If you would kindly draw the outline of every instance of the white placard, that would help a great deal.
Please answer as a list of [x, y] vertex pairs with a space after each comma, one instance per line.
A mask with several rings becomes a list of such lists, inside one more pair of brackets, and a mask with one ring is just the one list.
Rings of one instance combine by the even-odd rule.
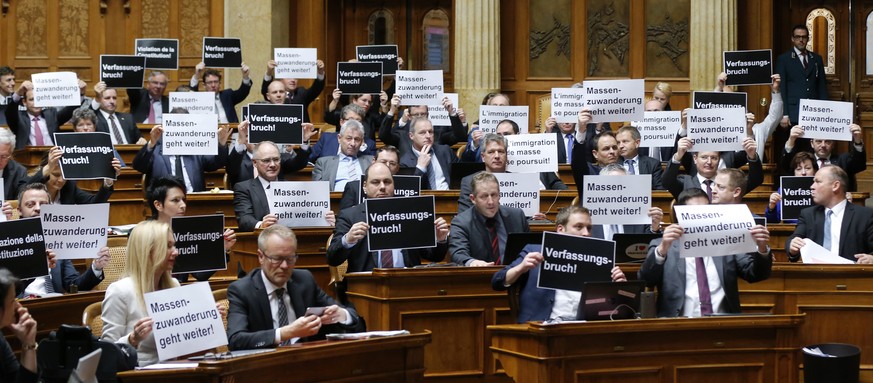
[[647, 214], [652, 205], [651, 188], [651, 174], [643, 175], [590, 175], [584, 177], [583, 183], [580, 187], [584, 187], [582, 206], [589, 209], [593, 224], [651, 224], [652, 220]]
[[505, 136], [508, 142], [507, 153], [507, 171], [517, 173], [536, 173], [549, 171], [554, 172], [558, 171], [557, 136], [552, 133], [544, 133], [542, 134], [531, 134], [509, 135]]
[[757, 251], [757, 246], [751, 235], [750, 230], [755, 224], [754, 219], [747, 205], [743, 204], [730, 204], [726, 205], [675, 205], [674, 207], [679, 225], [684, 229], [684, 233], [680, 238], [680, 257], [719, 256]]
[[78, 82], [77, 74], [73, 72], [48, 72], [32, 74], [31, 79], [33, 85], [34, 101], [34, 106], [39, 107], [60, 107], [81, 104], [81, 100]]
[[813, 139], [824, 139], [840, 141], [852, 141], [852, 136], [850, 129], [853, 119], [853, 103], [849, 102], [827, 101], [821, 100], [801, 99], [799, 106], [798, 124], [803, 127], [804, 132], [803, 137]]
[[675, 138], [681, 128], [681, 111], [645, 111], [643, 121], [633, 121], [632, 125], [637, 128], [641, 136], [640, 147], [671, 147], [675, 146]]
[[71, 205], [59, 204], [48, 204], [41, 207], [40, 212], [46, 249], [54, 251], [57, 259], [84, 259], [95, 258], [100, 249], [107, 245], [107, 230], [109, 218], [109, 203], [100, 204]]
[[204, 114], [217, 115], [216, 106], [216, 97], [214, 92], [202, 92], [169, 92], [169, 110], [171, 111], [177, 108], [183, 108], [190, 114]]
[[297, 78], [312, 79], [317, 78], [317, 48], [274, 48], [274, 59], [277, 65], [274, 72], [274, 78], [278, 79], [289, 78]]
[[492, 173], [498, 180], [500, 192], [500, 205], [505, 206], [510, 206], [523, 209], [525, 216], [531, 217], [540, 212], [540, 182], [538, 173]]
[[524, 134], [528, 133], [529, 119], [529, 106], [500, 106], [480, 105], [479, 122], [479, 129], [486, 133], [494, 133], [499, 122], [506, 119], [511, 120], [519, 125], [519, 133]]
[[831, 251], [826, 249], [809, 238], [805, 238], [804, 241], [805, 245], [800, 248], [801, 259], [804, 264], [853, 264], [856, 263]]
[[401, 98], [401, 105], [425, 105], [440, 104], [443, 97], [444, 83], [442, 70], [413, 71], [405, 70], [398, 70], [396, 73], [396, 94]]
[[687, 113], [688, 137], [694, 144], [691, 150], [695, 152], [712, 151], [734, 151], [743, 150], [743, 141], [746, 136], [746, 125], [745, 110], [741, 108], [716, 108], [714, 109], [690, 109]]
[[175, 288], [160, 290], [144, 294], [144, 298], [148, 314], [154, 322], [153, 327], [153, 333], [159, 359], [161, 361], [218, 347], [229, 344], [221, 317], [208, 282], [198, 282]]
[[163, 118], [163, 132], [162, 137], [163, 155], [218, 155], [218, 140], [217, 136], [218, 122], [214, 115], [198, 114], [178, 114], [164, 113]]
[[[442, 104], [442, 100], [436, 103], [428, 106], [428, 117], [434, 126], [450, 126], [451, 124], [450, 118], [448, 112]], [[456, 110], [459, 106], [459, 99], [457, 93], [444, 93], [444, 97], [448, 97]]]
[[645, 85], [643, 79], [632, 79], [630, 80], [595, 80], [583, 82], [584, 98], [585, 106], [592, 111], [592, 123], [607, 122], [620, 122], [644, 119], [644, 103]]
[[578, 114], [585, 105], [584, 99], [585, 97], [585, 90], [582, 88], [551, 88], [551, 116], [555, 117], [558, 123], [576, 123], [578, 120]]
[[277, 215], [279, 223], [291, 227], [330, 227], [324, 215], [330, 210], [330, 190], [328, 181], [281, 181], [271, 182], [267, 195], [271, 214]]

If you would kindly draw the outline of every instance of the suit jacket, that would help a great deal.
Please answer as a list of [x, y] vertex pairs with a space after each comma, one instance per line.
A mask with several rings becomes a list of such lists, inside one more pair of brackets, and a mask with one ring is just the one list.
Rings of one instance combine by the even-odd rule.
[[[447, 183], [451, 186], [451, 164], [459, 162], [452, 149], [446, 145], [437, 144], [432, 147], [432, 153], [431, 162], [435, 158], [439, 163]], [[414, 175], [421, 176], [421, 190], [433, 190], [432, 186], [430, 185], [427, 172], [423, 172], [417, 168], [417, 157], [413, 151], [409, 150], [408, 152], [401, 155], [400, 160], [400, 168], [415, 168]]]
[[[652, 190], [663, 190], [662, 181], [663, 170], [661, 166], [661, 162], [650, 157], [638, 154], [637, 159], [639, 171], [639, 174], [652, 174]], [[621, 161], [623, 162], [627, 159], [621, 158]]]
[[[469, 197], [472, 192], [472, 179], [475, 173], [464, 177], [461, 181], [458, 205], [458, 211], [459, 213], [472, 207], [473, 205]], [[539, 179], [546, 190], [565, 190], [568, 188], [559, 178], [554, 172], [541, 172], [539, 175]]]
[[[462, 265], [473, 259], [482, 260], [488, 262], [496, 261], [492, 256], [490, 237], [489, 232], [477, 210], [473, 208], [460, 213], [452, 219], [449, 246], [449, 251], [452, 256], [452, 262]], [[500, 206], [498, 213], [507, 234], [519, 232], [529, 232], [529, 226], [522, 210], [517, 208], [506, 206]]]
[[[138, 128], [132, 115], [125, 113], [116, 112], [115, 114], [118, 127], [126, 139], [129, 144], [136, 144], [138, 140], [143, 136]], [[97, 117], [97, 122], [96, 131], [112, 134], [111, 125], [99, 110], [93, 110]]]
[[347, 208], [352, 207], [359, 204], [359, 196], [361, 192], [362, 188], [360, 180], [353, 180], [346, 183], [340, 202], [339, 209], [341, 211]]
[[798, 124], [799, 99], [811, 99], [828, 100], [828, 93], [822, 56], [808, 50], [807, 58], [808, 64], [805, 70], [800, 58], [792, 46], [790, 50], [778, 56], [776, 60], [776, 66], [774, 72], [779, 74], [781, 79], [781, 91], [784, 102], [784, 110], [783, 115], [788, 115], [792, 125]]
[[[148, 118], [151, 105], [148, 90], [143, 88], [130, 88], [126, 90], [130, 103], [130, 111], [133, 116], [135, 123], [142, 123]], [[161, 104], [162, 113], [169, 113], [169, 100], [167, 96], [161, 95]]]
[[80, 275], [75, 268], [70, 260], [59, 260], [55, 268], [51, 269], [50, 273], [52, 280], [53, 287], [56, 292], [69, 292], [69, 286], [73, 284], [77, 286], [79, 291], [89, 291], [98, 285], [103, 279], [104, 273], [99, 277], [96, 276], [91, 266], [87, 266], [85, 273]]
[[[518, 316], [516, 319], [518, 323], [525, 323], [529, 321], [543, 321], [548, 320], [552, 312], [555, 300], [555, 289], [550, 289], [538, 288], [537, 283], [539, 271], [539, 267], [535, 267], [519, 277], [513, 285], [520, 285], [519, 305]], [[492, 288], [497, 291], [503, 291], [509, 288], [505, 286], [506, 274], [508, 270], [516, 266], [522, 262], [527, 254], [531, 252], [541, 252], [541, 245], [528, 245], [522, 251], [517, 259], [496, 273], [492, 278]]]
[[4, 200], [14, 200], [18, 199], [18, 193], [20, 188], [27, 183], [28, 177], [26, 168], [12, 159], [9, 159], [7, 164], [3, 169], [3, 176], [2, 174], [4, 191]]
[[[227, 88], [217, 93], [229, 123], [233, 123], [240, 122], [234, 106], [245, 100], [248, 96], [252, 85], [251, 79], [248, 83], [242, 81], [238, 89], [234, 90], [235, 89]], [[194, 91], [199, 91], [199, 81], [193, 90]]]
[[[317, 160], [313, 169], [312, 176], [313, 181], [329, 181], [330, 190], [333, 191], [337, 175], [337, 167], [339, 163], [339, 155], [321, 157]], [[363, 175], [367, 170], [367, 169], [373, 161], [373, 157], [368, 155], [358, 156], [357, 160], [361, 167], [362, 173]]]
[[[639, 271], [639, 278], [645, 281], [648, 286], [658, 286], [658, 317], [676, 317], [681, 315], [685, 296], [686, 264], [685, 259], [679, 256], [680, 242], [675, 240], [669, 249], [664, 264], [658, 265], [655, 258], [655, 249], [660, 243], [661, 239], [656, 239], [651, 243], [647, 257]], [[755, 252], [713, 257], [713, 262], [717, 270], [725, 295], [723, 303], [726, 313], [741, 313], [737, 281], [738, 276], [751, 283], [768, 279], [771, 273], [772, 254], [763, 256]]]
[[[339, 151], [338, 133], [334, 132], [323, 132], [314, 146], [313, 145], [309, 157], [309, 161], [315, 163], [320, 157], [336, 156]], [[363, 155], [376, 156], [376, 144], [374, 140], [369, 138], [365, 138], [366, 149], [360, 149], [358, 154]]]
[[[31, 132], [32, 117], [25, 111], [19, 111], [19, 105], [23, 105], [23, 98], [18, 102], [11, 102], [4, 111], [9, 129], [13, 132], [16, 137], [16, 142], [15, 149], [21, 149], [32, 144], [29, 137]], [[43, 109], [41, 115], [44, 119], [50, 137], [46, 137], [54, 141], [53, 135], [59, 131], [59, 126], [69, 121], [78, 106], [69, 106], [59, 109], [48, 107]]]
[[[866, 161], [866, 149], [863, 145], [860, 152], [854, 149], [854, 144], [850, 142], [848, 151], [841, 154], [832, 153], [828, 160], [832, 164], [840, 167], [845, 170], [849, 177], [849, 181], [846, 191], [857, 191], [857, 185], [856, 174], [866, 170], [867, 166]], [[791, 169], [791, 162], [797, 153], [804, 150], [799, 145], [795, 145], [790, 152], [783, 155], [780, 166], [784, 175], [793, 175], [793, 169]], [[813, 154], [813, 158], [818, 158], [811, 149], [807, 151]]]
[[[235, 184], [241, 181], [249, 180], [254, 178], [254, 165], [251, 158], [245, 151], [239, 152], [235, 148], [231, 148], [228, 156], [228, 160], [226, 168], [227, 178], [227, 188], [232, 190]], [[285, 174], [293, 173], [306, 167], [311, 148], [306, 150], [296, 148], [293, 153], [286, 152], [280, 154], [281, 162], [281, 166], [279, 179], [283, 179]]]
[[257, 223], [262, 220], [264, 216], [270, 214], [269, 203], [267, 196], [259, 178], [255, 178], [239, 182], [234, 185], [234, 207], [235, 213], [238, 223], [238, 229], [242, 232], [249, 232], [254, 230]]
[[[412, 141], [409, 137], [410, 121], [402, 126], [394, 123], [394, 116], [388, 113], [382, 120], [379, 129], [379, 138], [384, 144], [396, 146], [401, 156], [412, 151], [413, 146]], [[450, 116], [451, 126], [434, 126], [434, 142], [438, 144], [450, 146], [467, 139], [467, 132], [458, 116]], [[475, 156], [481, 162], [477, 149]], [[476, 162], [474, 159], [469, 162]], [[468, 144], [468, 148], [473, 147]]]
[[[217, 170], [224, 167], [227, 163], [228, 151], [226, 146], [219, 144], [218, 149], [218, 154], [214, 156], [198, 155], [186, 155], [182, 156], [182, 160], [191, 183], [194, 190], [188, 192], [197, 192], [206, 190], [205, 178], [203, 173]], [[134, 169], [146, 175], [146, 184], [149, 184], [151, 179], [155, 177], [173, 177], [173, 169], [176, 165], [170, 161], [169, 156], [162, 155], [162, 140], [160, 140], [153, 149], [149, 151], [148, 144], [143, 145], [135, 157], [133, 163]]]
[[[839, 255], [849, 260], [856, 261], [854, 255], [861, 253], [873, 253], [873, 209], [848, 203], [844, 211], [840, 235], [840, 242]], [[786, 241], [786, 251], [790, 248], [790, 244], [794, 237], [809, 238], [821, 246], [824, 234], [825, 208], [819, 204], [802, 210], [794, 232]], [[800, 255], [793, 256], [789, 253], [789, 260], [795, 262], [800, 259]]]
[[[694, 175], [679, 174], [679, 164], [675, 163], [672, 160], [667, 162], [667, 167], [663, 174], [662, 181], [663, 187], [669, 191], [674, 198], [678, 198], [679, 194], [686, 189], [693, 188], [702, 188], [698, 177]], [[749, 161], [749, 171], [747, 177], [747, 190], [744, 191], [744, 195], [757, 187], [763, 183], [763, 169], [761, 161]]]
[[[299, 85], [293, 93], [288, 94], [285, 100], [284, 104], [299, 104], [303, 105], [304, 122], [311, 122], [308, 110], [309, 105], [320, 95], [324, 88], [325, 83], [323, 79], [316, 78], [313, 83], [312, 86], [308, 89]], [[262, 81], [261, 89], [261, 93], [266, 101], [266, 94], [268, 90], [269, 83], [274, 80]]]
[[[229, 306], [227, 318], [229, 349], [234, 350], [276, 347], [275, 340], [275, 332], [269, 300], [260, 269], [255, 269], [247, 276], [232, 283], [228, 288], [228, 296]], [[289, 323], [302, 316], [308, 307], [321, 307], [338, 304], [320, 288], [311, 273], [307, 270], [295, 269], [286, 285], [294, 315], [289, 315]], [[349, 325], [335, 324], [322, 326], [318, 334], [304, 339], [306, 340], [323, 339], [327, 333], [364, 331], [363, 322], [352, 307], [344, 307], [352, 317], [353, 323]]]

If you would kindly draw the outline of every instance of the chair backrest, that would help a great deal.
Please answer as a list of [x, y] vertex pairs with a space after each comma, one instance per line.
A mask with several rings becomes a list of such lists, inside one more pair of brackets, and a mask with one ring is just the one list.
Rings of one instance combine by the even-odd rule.
[[93, 335], [99, 338], [102, 334], [103, 323], [101, 315], [102, 315], [102, 301], [100, 302], [96, 302], [89, 305], [84, 310], [82, 318], [82, 325], [90, 328]]
[[546, 93], [536, 98], [536, 114], [534, 117], [534, 129], [529, 129], [529, 133], [545, 133], [545, 126], [544, 121], [548, 119], [551, 115], [551, 93]]
[[104, 279], [96, 286], [94, 290], [106, 290], [110, 284], [120, 279], [124, 273], [126, 262], [126, 246], [112, 246], [110, 249], [110, 261], [108, 265], [104, 267], [103, 271], [104, 275]]
[[[229, 309], [229, 301], [227, 297], [227, 289], [222, 289], [213, 291], [213, 296], [215, 300], [218, 305], [224, 308], [226, 313]], [[228, 351], [228, 346], [219, 346], [215, 351], [220, 353]], [[221, 318], [226, 332], [228, 326], [226, 314]]]
[[20, 218], [20, 212], [18, 209], [18, 200], [9, 200], [10, 205], [12, 208], [12, 213], [11, 220], [16, 220]]
[[[329, 268], [331, 279], [329, 283], [330, 286], [335, 286], [344, 279], [344, 275], [348, 268], [348, 260], [337, 266], [329, 266]], [[325, 249], [329, 248], [331, 242], [333, 237], [332, 233], [327, 240], [326, 244]]]
[[465, 144], [458, 148], [455, 153], [458, 158], [461, 158], [463, 154], [466, 150], [468, 144], [465, 143]]

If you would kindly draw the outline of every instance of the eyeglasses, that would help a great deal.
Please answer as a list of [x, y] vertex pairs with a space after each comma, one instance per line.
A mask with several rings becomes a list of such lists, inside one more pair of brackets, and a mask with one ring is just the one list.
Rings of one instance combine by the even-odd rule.
[[264, 254], [265, 257], [269, 260], [271, 265], [276, 266], [283, 264], [281, 263], [286, 263], [289, 265], [294, 265], [299, 257], [296, 255], [288, 257], [275, 257]]
[[281, 159], [278, 157], [275, 157], [271, 158], [260, 159], [256, 160], [259, 161], [264, 164], [280, 163]]
[[208, 85], [216, 85], [220, 84], [220, 80], [215, 80], [213, 81], [206, 81], [205, 84]]
[[379, 160], [376, 162], [382, 163], [390, 167], [397, 166], [398, 164], [399, 163], [395, 161]]
[[414, 118], [416, 118], [427, 117], [428, 115], [427, 111], [422, 113], [410, 113], [409, 115]]
[[809, 39], [809, 35], [794, 35], [792, 38], [801, 40], [806, 39], [808, 40]]
[[13, 156], [11, 155], [0, 155], [0, 160], [7, 160], [11, 158]]

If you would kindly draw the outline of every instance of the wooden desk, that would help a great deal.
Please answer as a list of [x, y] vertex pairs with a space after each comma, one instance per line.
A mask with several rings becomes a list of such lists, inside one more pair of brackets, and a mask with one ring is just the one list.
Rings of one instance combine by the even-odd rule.
[[425, 369], [423, 354], [425, 345], [431, 341], [431, 334], [425, 332], [402, 336], [352, 341], [321, 341], [280, 348], [275, 352], [265, 353], [219, 361], [200, 361], [198, 368], [160, 371], [131, 371], [118, 373], [118, 378], [125, 383], [148, 382], [225, 382], [229, 383], [266, 382], [422, 382]]
[[491, 350], [509, 376], [517, 382], [660, 382], [665, 383], [698, 382], [797, 382], [799, 357], [798, 331], [804, 320], [804, 315], [653, 319], [549, 325], [535, 323], [495, 326], [488, 326], [487, 330], [491, 341]]

